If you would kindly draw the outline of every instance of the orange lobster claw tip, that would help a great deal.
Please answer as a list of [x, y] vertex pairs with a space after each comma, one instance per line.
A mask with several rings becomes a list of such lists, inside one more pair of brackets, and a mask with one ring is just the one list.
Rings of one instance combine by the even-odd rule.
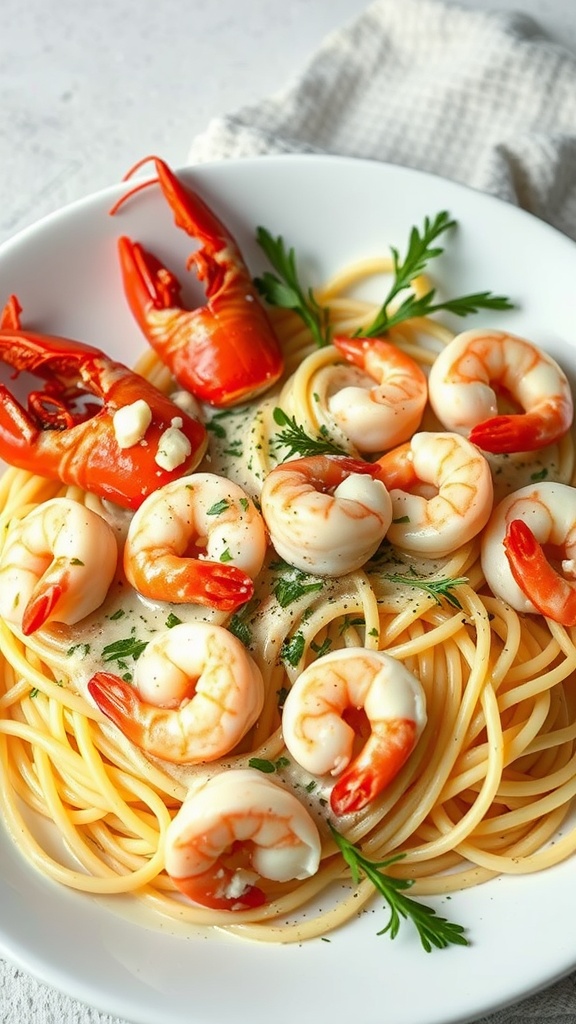
[[[180, 281], [155, 255], [125, 236], [120, 239], [118, 249], [125, 293], [132, 313], [148, 341], [179, 383], [201, 400], [220, 407], [227, 407], [247, 401], [273, 385], [283, 373], [284, 363], [280, 345], [234, 238], [200, 196], [180, 180], [163, 161], [153, 158], [158, 176], [138, 184], [115, 203], [110, 212], [114, 215], [129, 196], [157, 182], [174, 215], [176, 225], [198, 240], [200, 246], [189, 258], [187, 266], [194, 264], [198, 278], [205, 286], [207, 304], [191, 309], [182, 306]], [[145, 160], [134, 167], [129, 174], [143, 164]]]

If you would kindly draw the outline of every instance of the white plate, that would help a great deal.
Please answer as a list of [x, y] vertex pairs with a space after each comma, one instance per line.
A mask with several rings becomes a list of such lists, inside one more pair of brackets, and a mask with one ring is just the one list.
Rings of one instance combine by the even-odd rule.
[[[226, 938], [216, 941], [176, 935], [130, 914], [130, 901], [98, 903], [95, 899], [56, 887], [26, 865], [7, 836], [0, 834], [0, 951], [38, 978], [102, 1010], [141, 1024], [287, 1024], [297, 1017], [299, 1024], [328, 1020], [335, 1024], [358, 1020], [365, 1024], [452, 1024], [477, 1017], [552, 982], [576, 966], [573, 923], [576, 918], [576, 863], [570, 862], [535, 876], [496, 880], [446, 900], [432, 901], [442, 915], [467, 927], [471, 946], [424, 953], [410, 924], [404, 924], [396, 941], [375, 935], [386, 919], [380, 903], [325, 942], [317, 939], [302, 946], [265, 946]], [[403, 247], [410, 227], [446, 208], [460, 224], [446, 241], [446, 252], [435, 267], [440, 287], [445, 282], [450, 296], [487, 289], [512, 297], [520, 306], [516, 312], [484, 315], [481, 321], [523, 332], [566, 363], [576, 366], [575, 245], [546, 225], [506, 204], [443, 180], [401, 168], [349, 159], [285, 156], [216, 164], [194, 170], [194, 181], [237, 236], [254, 272], [263, 270], [262, 256], [254, 242], [254, 229], [260, 223], [295, 247], [303, 275], [316, 282], [354, 257], [381, 253], [390, 242]], [[115, 247], [115, 237], [124, 232], [148, 245], [177, 270], [191, 242], [175, 229], [156, 188], [144, 191], [112, 219], [106, 214], [122, 185], [75, 204], [19, 235], [0, 249], [0, 303], [14, 290], [23, 304], [25, 323], [45, 332], [72, 336], [95, 344], [130, 364], [144, 346], [122, 296]]]

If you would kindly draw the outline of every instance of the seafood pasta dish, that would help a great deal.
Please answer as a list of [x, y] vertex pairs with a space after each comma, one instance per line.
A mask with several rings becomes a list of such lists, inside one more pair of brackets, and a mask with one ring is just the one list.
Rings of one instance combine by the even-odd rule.
[[[436, 289], [432, 267], [456, 224], [446, 211], [431, 216], [377, 258], [352, 263], [328, 281], [306, 281], [289, 241], [253, 225], [268, 270], [253, 278], [228, 228], [190, 185], [153, 157], [155, 176], [129, 186], [110, 212], [119, 226], [116, 259], [128, 307], [142, 334], [142, 357], [130, 368], [80, 338], [57, 337], [27, 325], [26, 294], [5, 295], [0, 324], [0, 360], [37, 380], [21, 402], [11, 388], [0, 384], [0, 456], [8, 467], [0, 479], [0, 805], [5, 826], [24, 857], [48, 878], [91, 895], [132, 894], [157, 914], [192, 927], [216, 927], [249, 939], [287, 943], [325, 936], [353, 917], [378, 894], [386, 903], [382, 931], [393, 938], [407, 919], [425, 950], [468, 943], [469, 922], [444, 920], [425, 901], [477, 885], [498, 875], [536, 873], [568, 858], [576, 847], [576, 831], [567, 825], [576, 789], [576, 727], [573, 692], [576, 663], [576, 504], [572, 392], [564, 368], [533, 340], [506, 330], [511, 299], [485, 290], [455, 298]], [[120, 229], [124, 207], [141, 188], [158, 189], [192, 250], [187, 267], [172, 267]], [[181, 297], [184, 270], [193, 269], [206, 294], [197, 308]], [[382, 302], [363, 297], [367, 282], [381, 282]], [[482, 327], [482, 310], [498, 311], [499, 327]], [[49, 823], [50, 840], [34, 825], [39, 818]], [[459, 325], [471, 313], [476, 326]]]

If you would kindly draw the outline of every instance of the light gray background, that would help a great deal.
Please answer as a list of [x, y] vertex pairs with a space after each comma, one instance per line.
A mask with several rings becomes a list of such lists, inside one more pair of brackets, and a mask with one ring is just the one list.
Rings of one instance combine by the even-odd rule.
[[[0, 241], [52, 210], [119, 180], [132, 161], [152, 151], [177, 167], [185, 163], [191, 138], [204, 130], [211, 118], [263, 97], [285, 85], [300, 70], [327, 33], [353, 19], [367, 6], [364, 0], [89, 0], [3, 0], [0, 52]], [[462, 0], [463, 7], [522, 11], [533, 16], [554, 40], [576, 52], [576, 5], [573, 0]]]

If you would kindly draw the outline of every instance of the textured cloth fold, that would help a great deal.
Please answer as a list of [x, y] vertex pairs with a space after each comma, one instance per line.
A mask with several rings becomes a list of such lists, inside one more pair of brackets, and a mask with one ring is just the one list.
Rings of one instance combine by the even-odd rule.
[[431, 0], [377, 0], [352, 24], [331, 34], [298, 78], [272, 97], [214, 121], [191, 145], [188, 158], [194, 163], [215, 159], [288, 152], [324, 152], [369, 158], [421, 169], [490, 193], [521, 206], [576, 239], [576, 57], [548, 41], [529, 17], [510, 13], [473, 11]]

